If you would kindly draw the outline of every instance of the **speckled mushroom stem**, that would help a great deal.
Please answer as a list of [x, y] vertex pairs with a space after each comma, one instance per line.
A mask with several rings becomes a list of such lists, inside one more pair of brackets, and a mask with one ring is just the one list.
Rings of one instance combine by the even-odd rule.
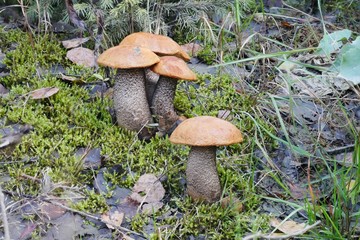
[[149, 104], [151, 104], [151, 103], [156, 86], [157, 83], [159, 79], [159, 74], [157, 74], [152, 71], [148, 68], [146, 68], [145, 71], [145, 84], [147, 99]]
[[152, 101], [151, 108], [154, 114], [158, 117], [159, 123], [159, 127], [160, 131], [168, 132], [169, 129], [175, 124], [179, 117], [175, 111], [173, 102], [174, 100], [175, 92], [177, 84], [177, 79], [169, 78], [171, 77], [160, 76], [153, 96]]
[[118, 69], [117, 72], [114, 88], [114, 107], [116, 112], [116, 116], [118, 125], [129, 130], [135, 131], [139, 132], [139, 138], [146, 140], [151, 138], [153, 134], [145, 125], [153, 122], [152, 117], [149, 106], [146, 96], [145, 90], [144, 69], [140, 68], [135, 68], [133, 69]]
[[193, 146], [190, 152], [186, 170], [187, 188], [187, 192], [191, 198], [195, 200], [204, 201], [210, 203], [216, 202], [220, 199], [222, 190], [221, 189], [220, 181], [218, 175], [216, 165], [216, 147], [195, 147]]

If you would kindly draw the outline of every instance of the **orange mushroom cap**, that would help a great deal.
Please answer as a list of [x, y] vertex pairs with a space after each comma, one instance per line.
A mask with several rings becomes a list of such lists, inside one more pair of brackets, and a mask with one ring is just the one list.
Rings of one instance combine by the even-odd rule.
[[101, 54], [97, 60], [98, 64], [104, 66], [115, 68], [127, 69], [134, 68], [143, 68], [151, 66], [160, 61], [159, 57], [149, 49], [140, 47], [132, 46], [116, 46], [111, 48], [110, 48], [105, 51]]
[[194, 146], [225, 146], [233, 144], [242, 142], [243, 138], [241, 133], [239, 129], [229, 122], [215, 117], [205, 116], [201, 116], [188, 119], [182, 122], [174, 131], [171, 135], [169, 139], [172, 143], [176, 144], [180, 144]]
[[127, 45], [131, 45], [136, 46], [147, 48], [156, 53], [160, 55], [174, 55], [180, 57], [186, 61], [190, 61], [190, 57], [181, 47], [181, 46], [172, 39], [166, 36], [162, 35], [154, 34], [146, 32], [138, 32], [129, 35], [120, 42], [119, 46]]
[[196, 80], [196, 75], [187, 65], [183, 60], [177, 57], [173, 56], [162, 56], [164, 57], [160, 57], [160, 62], [159, 62], [151, 67], [151, 70], [156, 73], [160, 75], [169, 77], [177, 79], [190, 80]]

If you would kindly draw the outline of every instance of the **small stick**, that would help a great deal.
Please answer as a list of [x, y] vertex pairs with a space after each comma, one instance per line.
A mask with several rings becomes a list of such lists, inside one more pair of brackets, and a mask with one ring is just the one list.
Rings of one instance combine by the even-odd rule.
[[5, 198], [0, 185], [0, 206], [2, 214], [4, 230], [4, 239], [6, 240], [10, 240], [10, 235], [8, 222], [7, 217], [5, 203]]
[[330, 155], [334, 155], [346, 152], [350, 152], [354, 150], [355, 144], [352, 144], [348, 145], [336, 148], [330, 149], [325, 149], [325, 152]]

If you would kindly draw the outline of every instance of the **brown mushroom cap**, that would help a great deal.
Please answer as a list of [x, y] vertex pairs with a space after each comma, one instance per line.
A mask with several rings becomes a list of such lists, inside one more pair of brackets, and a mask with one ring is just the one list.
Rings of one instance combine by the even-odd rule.
[[190, 80], [196, 80], [196, 76], [195, 74], [187, 65], [183, 60], [177, 57], [173, 56], [162, 56], [164, 57], [160, 57], [160, 62], [159, 62], [151, 67], [151, 70], [159, 75], [177, 79]]
[[186, 61], [190, 61], [190, 56], [182, 49], [180, 45], [170, 38], [166, 36], [162, 35], [154, 34], [146, 32], [139, 32], [128, 35], [120, 42], [119, 46], [128, 45], [137, 46], [150, 49], [152, 51], [160, 55], [175, 55], [185, 60]]
[[124, 46], [116, 46], [108, 49], [101, 54], [97, 60], [98, 64], [104, 66], [115, 68], [127, 69], [134, 68], [143, 68], [148, 67], [160, 61], [159, 57], [149, 49], [135, 46], [128, 46], [122, 45]]
[[169, 139], [172, 143], [179, 144], [194, 146], [224, 146], [233, 144], [238, 143], [243, 141], [242, 135], [239, 129], [229, 122], [215, 117], [205, 116], [201, 116], [188, 119], [182, 122], [174, 131]]

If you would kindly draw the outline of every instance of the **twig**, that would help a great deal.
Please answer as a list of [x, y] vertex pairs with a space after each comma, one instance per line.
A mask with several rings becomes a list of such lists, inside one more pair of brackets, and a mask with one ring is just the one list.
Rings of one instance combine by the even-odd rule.
[[350, 152], [354, 150], [355, 144], [351, 144], [349, 145], [343, 146], [331, 149], [325, 149], [325, 152], [330, 155], [334, 155], [346, 152]]
[[8, 222], [6, 213], [5, 200], [4, 194], [3, 194], [1, 186], [0, 187], [0, 206], [2, 215], [2, 219], [4, 228], [4, 239], [6, 240], [10, 240], [10, 235]]
[[41, 179], [35, 177], [22, 173], [20, 176], [21, 178], [28, 179], [32, 181], [40, 183], [41, 181]]
[[110, 222], [104, 220], [100, 218], [90, 214], [74, 209], [61, 204], [55, 201], [51, 201], [53, 200], [48, 198], [43, 199], [43, 200], [52, 204], [60, 207], [66, 210], [76, 213], [85, 217], [91, 218], [105, 223], [109, 225], [110, 225], [116, 229], [130, 233], [145, 238], [145, 236], [141, 235], [141, 234], [126, 228], [119, 226], [117, 226]]
[[268, 234], [258, 233], [247, 236], [243, 238], [243, 240], [247, 240], [260, 238], [271, 239], [286, 239], [303, 234], [316, 226], [322, 222], [320, 221], [318, 221], [314, 223], [314, 224], [306, 226], [304, 229], [297, 231], [291, 234], [277, 235]]

